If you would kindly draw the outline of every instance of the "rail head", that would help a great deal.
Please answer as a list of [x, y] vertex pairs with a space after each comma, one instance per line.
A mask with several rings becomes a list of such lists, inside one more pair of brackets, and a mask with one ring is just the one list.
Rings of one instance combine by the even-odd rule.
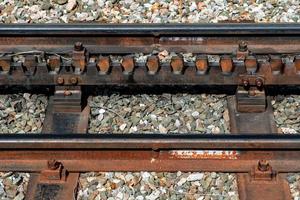
[[14, 135], [4, 134], [0, 136], [0, 149], [78, 149], [96, 149], [100, 150], [111, 149], [131, 149], [135, 150], [148, 149], [156, 150], [165, 149], [190, 149], [217, 150], [219, 149], [226, 150], [300, 150], [300, 135], [256, 135], [210, 135], [188, 134], [183, 135], [141, 134], [121, 135], [123, 134], [99, 134], [95, 135], [79, 134], [36, 134]]
[[188, 35], [192, 34], [197, 35], [251, 35], [300, 35], [300, 24], [290, 23], [283, 23], [279, 24], [265, 23], [260, 24], [254, 23], [228, 23], [206, 24], [106, 24], [90, 23], [88, 24], [4, 24], [0, 25], [0, 35], [17, 36], [34, 36], [49, 35], [53, 36], [62, 35], [78, 35], [82, 36], [101, 35], [150, 35], [154, 36], [167, 35]]

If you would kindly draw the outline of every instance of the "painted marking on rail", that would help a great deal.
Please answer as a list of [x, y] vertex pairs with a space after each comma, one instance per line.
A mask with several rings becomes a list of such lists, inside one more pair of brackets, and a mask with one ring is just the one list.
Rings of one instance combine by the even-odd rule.
[[214, 150], [172, 150], [174, 151], [170, 151], [170, 155], [176, 158], [185, 159], [228, 159], [233, 160], [238, 159], [238, 155], [241, 154], [237, 151], [232, 151]]

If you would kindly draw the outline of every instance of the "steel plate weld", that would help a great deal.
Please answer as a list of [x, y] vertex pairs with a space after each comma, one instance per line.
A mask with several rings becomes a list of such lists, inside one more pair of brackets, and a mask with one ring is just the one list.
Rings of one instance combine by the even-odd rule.
[[225, 159], [234, 160], [238, 159], [238, 155], [241, 154], [237, 151], [232, 151], [214, 150], [173, 150], [175, 151], [170, 151], [170, 155], [173, 157], [183, 159]]

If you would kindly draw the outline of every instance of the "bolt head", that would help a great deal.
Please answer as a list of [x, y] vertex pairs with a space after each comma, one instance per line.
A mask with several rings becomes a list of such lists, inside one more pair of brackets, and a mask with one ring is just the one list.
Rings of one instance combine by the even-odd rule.
[[239, 44], [239, 51], [245, 52], [246, 50], [247, 52], [247, 43], [245, 41], [241, 41]]
[[266, 160], [259, 160], [258, 165], [258, 169], [261, 171], [268, 171], [270, 168], [269, 162]]
[[49, 160], [47, 164], [49, 169], [54, 170], [58, 168], [60, 163], [55, 160], [50, 160], [50, 162]]
[[83, 50], [83, 46], [82, 42], [76, 42], [74, 46], [74, 48], [76, 51], [80, 51]]
[[70, 80], [71, 84], [76, 85], [78, 81], [77, 77], [71, 77]]
[[62, 77], [58, 77], [57, 79], [57, 83], [60, 85], [64, 84], [64, 78]]
[[257, 87], [260, 88], [263, 86], [263, 81], [260, 79], [256, 79], [256, 81], [255, 82]]

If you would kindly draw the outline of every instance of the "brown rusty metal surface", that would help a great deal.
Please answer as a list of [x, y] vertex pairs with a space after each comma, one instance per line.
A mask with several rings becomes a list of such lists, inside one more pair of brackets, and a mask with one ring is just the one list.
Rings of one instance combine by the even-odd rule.
[[232, 58], [229, 56], [222, 56], [220, 59], [220, 66], [223, 74], [227, 75], [231, 74], [232, 70], [233, 72], [233, 66], [234, 68]]
[[[17, 32], [11, 35], [5, 34], [9, 30], [0, 29], [0, 34], [4, 34], [0, 40], [0, 52], [5, 54], [6, 58], [1, 58], [0, 66], [5, 73], [0, 73], [0, 85], [95, 85], [171, 85], [175, 84], [188, 85], [238, 85], [238, 75], [246, 72], [251, 73], [257, 72], [265, 78], [265, 86], [280, 85], [284, 86], [288, 85], [292, 86], [299, 85], [299, 66], [297, 57], [300, 46], [299, 37], [291, 30], [298, 27], [287, 26], [290, 30], [285, 30], [282, 26], [274, 27], [265, 36], [262, 28], [255, 25], [242, 27], [235, 25], [227, 26], [228, 30], [220, 31], [224, 27], [200, 25], [191, 26], [181, 30], [173, 26], [161, 27], [151, 26], [138, 29], [132, 29], [142, 34], [134, 34], [124, 26], [107, 27], [103, 26], [93, 27], [96, 31], [92, 33], [84, 30], [77, 32], [70, 32], [76, 25], [63, 27], [48, 26], [57, 34], [49, 36], [42, 26], [37, 26], [36, 33], [28, 27], [20, 27], [26, 36], [21, 38], [21, 34]], [[156, 59], [150, 55], [146, 63], [135, 63], [131, 53], [151, 53], [165, 50], [177, 53], [189, 52], [202, 57], [194, 62], [184, 62], [181, 56], [173, 56], [170, 63], [160, 66]], [[24, 63], [9, 62], [6, 57], [20, 54], [25, 51], [44, 55], [47, 62], [43, 61], [36, 62], [36, 55], [26, 55]], [[101, 57], [108, 54], [123, 56], [121, 64], [113, 66], [108, 60]], [[221, 59], [219, 63], [207, 63], [206, 57], [213, 54]], [[228, 36], [228, 31], [235, 27], [236, 37]], [[283, 62], [283, 57], [290, 56], [293, 61], [288, 64]], [[34, 35], [27, 34], [30, 29]], [[89, 58], [93, 58], [94, 62], [90, 62]], [[259, 30], [254, 32], [251, 28]], [[268, 57], [263, 60], [261, 56]], [[199, 74], [205, 75], [199, 78]], [[85, 31], [87, 35], [82, 34]]]
[[[98, 53], [133, 53], [137, 52], [146, 53], [150, 53], [154, 50], [162, 51], [163, 50], [179, 52], [222, 54], [226, 54], [234, 52], [238, 49], [238, 45], [240, 41], [245, 41], [252, 53], [259, 54], [265, 53], [266, 51], [272, 54], [283, 53], [299, 53], [299, 45], [300, 47], [299, 37], [295, 36], [290, 36], [289, 38], [279, 37], [253, 37], [249, 36], [243, 37], [226, 37], [188, 36], [179, 37], [165, 36], [160, 36], [158, 42], [157, 41], [156, 37], [113, 36], [97, 37], [58, 37], [55, 36], [51, 37], [0, 37], [0, 52], [18, 52], [29, 51], [33, 49], [37, 49], [42, 51], [64, 53], [69, 53], [73, 51], [73, 46], [76, 42], [81, 41], [89, 52], [93, 54]], [[274, 43], [274, 39], [276, 39], [276, 43]]]
[[110, 70], [110, 66], [111, 62], [109, 57], [100, 56], [98, 60], [97, 66], [99, 71], [99, 74], [103, 75], [108, 74]]
[[173, 74], [179, 75], [183, 73], [183, 69], [184, 65], [183, 58], [179, 56], [173, 56], [171, 59], [170, 65], [172, 69]]
[[201, 75], [203, 75], [207, 73], [209, 67], [208, 64], [208, 59], [206, 55], [201, 55], [197, 56], [195, 64], [197, 69], [197, 73]]
[[11, 65], [12, 59], [10, 56], [3, 56], [5, 57], [0, 57], [0, 73], [9, 73]]
[[232, 160], [238, 159], [239, 152], [237, 151], [233, 151], [215, 150], [175, 150], [170, 152], [171, 155], [175, 157], [173, 158], [188, 159], [223, 159], [227, 160], [230, 159], [234, 159]]
[[147, 58], [147, 62], [146, 65], [148, 69], [148, 74], [153, 75], [155, 75], [158, 71], [160, 66], [159, 59], [157, 56], [150, 56]]
[[239, 199], [242, 200], [275, 200], [291, 200], [292, 198], [290, 193], [290, 189], [287, 181], [284, 177], [280, 177], [278, 174], [274, 180], [268, 181], [260, 181], [252, 180], [250, 175], [246, 173], [241, 174], [241, 172], [238, 176], [238, 183]]
[[45, 118], [42, 132], [45, 133], [87, 133], [88, 125], [88, 121], [90, 110], [89, 106], [85, 104], [82, 98], [82, 94], [80, 86], [67, 87], [61, 86], [57, 86], [53, 97], [50, 98], [46, 111], [46, 116]]
[[70, 173], [66, 176], [66, 180], [48, 180], [41, 178], [41, 174], [35, 173], [31, 173], [30, 175], [30, 179], [25, 199], [28, 200], [53, 200], [72, 199], [76, 199], [76, 195], [77, 191], [79, 175], [78, 173]]
[[[104, 57], [94, 58], [95, 62], [86, 63], [85, 59], [88, 59], [88, 56], [77, 58], [78, 56], [72, 57], [72, 61], [62, 59], [58, 56], [49, 56], [48, 62], [42, 62], [36, 63], [34, 55], [25, 57], [25, 63], [9, 62], [6, 58], [2, 58], [2, 63], [5, 73], [0, 73], [0, 85], [99, 85], [175, 85], [216, 85], [235, 86], [239, 84], [239, 78], [243, 75], [254, 75], [263, 77], [265, 87], [276, 85], [287, 86], [291, 86], [298, 85], [300, 81], [297, 66], [297, 58], [292, 61], [285, 61], [284, 65], [281, 58], [276, 60], [274, 57], [264, 56], [248, 56], [245, 61], [237, 60], [236, 56], [227, 55], [219, 56], [221, 62], [207, 63], [207, 55], [198, 56], [195, 62], [184, 62], [180, 56], [174, 56], [170, 63], [165, 63], [161, 67], [155, 56], [149, 57], [146, 63], [135, 63], [133, 56], [124, 56], [120, 64], [111, 64], [108, 57]], [[292, 60], [294, 56], [290, 56]], [[202, 75], [200, 79], [199, 74]]]
[[134, 58], [131, 56], [128, 56], [124, 57], [121, 63], [123, 70], [123, 74], [126, 75], [131, 75], [133, 73], [135, 65], [134, 62]]
[[[227, 97], [230, 117], [230, 129], [232, 134], [269, 134], [278, 132], [275, 122], [270, 98], [267, 98], [264, 91], [264, 78], [256, 75], [251, 74], [256, 74], [257, 68], [257, 64], [255, 59], [251, 58], [250, 61], [248, 57], [248, 62], [245, 63], [248, 74], [241, 77], [240, 84], [237, 89], [236, 95]], [[286, 200], [291, 199], [290, 190], [286, 179], [279, 175], [278, 171], [273, 169], [273, 164], [267, 158], [259, 159], [258, 163], [247, 173], [239, 173], [237, 178], [238, 184], [239, 198], [243, 200], [254, 200], [258, 199], [265, 200]], [[281, 74], [283, 65], [281, 58], [272, 56], [271, 59], [270, 64], [273, 75]], [[287, 156], [288, 160], [292, 157]]]
[[[227, 101], [228, 99], [228, 106], [230, 117], [230, 127], [231, 133], [236, 134], [267, 134], [276, 133], [278, 132], [276, 126], [274, 119], [273, 111], [272, 106], [270, 102], [270, 98], [267, 99], [266, 104], [267, 102], [266, 109], [266, 110], [262, 112], [254, 112], [250, 113], [244, 112], [240, 112], [237, 110], [237, 106], [236, 97], [234, 96], [228, 96]], [[257, 106], [261, 106], [259, 105], [254, 105]]]
[[183, 150], [164, 150], [160, 151], [144, 150], [121, 150], [117, 151], [113, 150], [67, 150], [63, 151], [57, 150], [41, 150], [32, 151], [28, 150], [18, 151], [7, 151], [3, 150], [0, 155], [0, 171], [17, 171], [40, 172], [47, 168], [49, 160], [56, 160], [62, 163], [65, 169], [69, 172], [102, 171], [179, 171], [199, 171], [245, 173], [250, 172], [257, 164], [258, 160], [267, 160], [275, 171], [279, 173], [292, 172], [300, 172], [300, 159], [298, 151], [238, 151], [235, 155], [219, 157], [215, 155], [204, 154], [196, 156], [192, 155], [179, 156]]

